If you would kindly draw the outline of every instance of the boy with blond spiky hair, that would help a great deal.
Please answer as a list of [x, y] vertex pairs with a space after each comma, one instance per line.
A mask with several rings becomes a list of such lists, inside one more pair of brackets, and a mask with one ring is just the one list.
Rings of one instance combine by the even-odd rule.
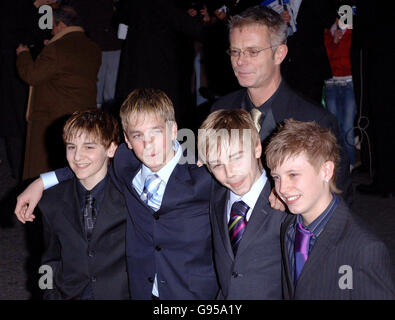
[[210, 217], [212, 226], [215, 257], [215, 262], [221, 289], [219, 298], [230, 300], [256, 300], [281, 299], [281, 256], [279, 232], [281, 223], [286, 215], [282, 212], [272, 209], [269, 203], [269, 195], [272, 189], [265, 172], [262, 168], [261, 161], [262, 148], [258, 132], [249, 113], [244, 110], [236, 109], [234, 110], [218, 110], [210, 114], [200, 127], [198, 141], [199, 157], [209, 170], [222, 185], [213, 184], [211, 195]]
[[267, 163], [274, 181], [276, 191], [294, 216], [287, 217], [281, 227], [282, 273], [284, 299], [331, 299], [335, 300], [366, 299], [395, 299], [395, 293], [389, 254], [385, 244], [374, 235], [365, 224], [352, 213], [337, 193], [335, 177], [339, 159], [339, 153], [335, 136], [328, 130], [313, 122], [302, 122], [290, 119], [286, 121], [269, 143], [265, 151]]

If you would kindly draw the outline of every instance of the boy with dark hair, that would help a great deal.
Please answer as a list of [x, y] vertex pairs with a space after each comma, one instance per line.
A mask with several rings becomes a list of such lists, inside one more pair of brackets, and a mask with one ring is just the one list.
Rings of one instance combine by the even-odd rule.
[[66, 157], [69, 165], [74, 174], [73, 178], [45, 191], [39, 205], [43, 219], [45, 249], [41, 264], [51, 266], [53, 274], [53, 289], [46, 289], [44, 293], [44, 299], [81, 299], [85, 300], [98, 299], [129, 299], [128, 282], [126, 269], [125, 248], [126, 206], [123, 197], [115, 187], [113, 180], [107, 173], [108, 165], [116, 150], [119, 140], [118, 124], [112, 116], [99, 110], [88, 110], [74, 113], [67, 121], [63, 130], [63, 137], [66, 147]]
[[281, 227], [282, 273], [284, 299], [334, 299], [338, 300], [359, 299], [394, 299], [395, 293], [389, 254], [385, 244], [372, 233], [363, 222], [353, 215], [340, 197], [336, 195], [336, 171], [339, 161], [339, 153], [335, 136], [328, 130], [313, 122], [301, 122], [293, 120], [287, 120], [270, 142], [266, 150], [267, 165], [271, 170], [271, 175], [274, 179], [276, 192], [286, 204], [290, 212], [296, 215], [287, 217]]

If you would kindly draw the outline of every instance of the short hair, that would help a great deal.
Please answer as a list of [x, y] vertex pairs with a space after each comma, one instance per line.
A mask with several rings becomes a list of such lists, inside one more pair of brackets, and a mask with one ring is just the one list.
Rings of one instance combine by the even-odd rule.
[[113, 141], [117, 146], [120, 142], [120, 134], [118, 122], [110, 113], [97, 109], [90, 109], [92, 110], [78, 111], [74, 112], [66, 122], [63, 129], [63, 139], [65, 143], [84, 133], [92, 138], [97, 139], [96, 142], [100, 143], [107, 149]]
[[267, 166], [272, 170], [281, 165], [287, 159], [303, 153], [305, 154], [310, 164], [318, 171], [322, 164], [331, 160], [334, 164], [334, 171], [333, 176], [330, 182], [330, 188], [332, 192], [340, 193], [340, 190], [336, 188], [336, 173], [340, 158], [339, 153], [339, 149], [336, 138], [329, 129], [323, 127], [314, 122], [303, 122], [290, 119], [285, 121], [284, 125], [280, 126], [277, 132], [271, 139], [265, 150], [266, 162]]
[[80, 17], [77, 12], [72, 6], [66, 5], [61, 5], [61, 6], [53, 10], [53, 18], [55, 23], [59, 25], [59, 22], [63, 22], [66, 26], [81, 26], [82, 24]]
[[154, 114], [166, 122], [170, 121], [175, 123], [175, 113], [172, 101], [170, 99], [164, 92], [158, 89], [146, 88], [140, 88], [132, 91], [124, 101], [120, 109], [120, 116], [124, 132], [126, 131], [129, 123], [130, 118], [136, 119], [140, 115]]
[[[259, 134], [251, 117], [247, 111], [240, 109], [228, 110], [222, 109], [213, 112], [206, 118], [200, 127], [198, 137], [198, 148], [199, 160], [204, 163], [205, 163], [211, 152], [219, 152], [222, 146], [231, 144], [233, 138], [238, 138], [241, 143], [245, 146], [249, 146], [253, 151], [260, 142]], [[232, 131], [237, 133], [237, 135], [232, 135]], [[245, 141], [243, 140], [249, 138], [249, 140]], [[239, 134], [241, 130], [243, 134]]]
[[265, 6], [254, 6], [245, 10], [241, 13], [237, 15], [232, 16], [229, 21], [228, 28], [229, 26], [229, 34], [236, 28], [241, 28], [245, 26], [256, 25], [266, 26], [269, 32], [270, 44], [274, 46], [275, 45], [285, 44], [287, 39], [288, 33], [288, 27], [280, 15], [275, 11]]

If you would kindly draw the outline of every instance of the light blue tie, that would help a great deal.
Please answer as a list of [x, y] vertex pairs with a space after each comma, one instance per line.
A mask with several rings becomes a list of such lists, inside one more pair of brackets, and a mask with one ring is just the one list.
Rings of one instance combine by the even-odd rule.
[[162, 181], [160, 177], [156, 174], [151, 174], [146, 177], [143, 191], [140, 197], [141, 200], [149, 206], [155, 211], [159, 210], [161, 203], [161, 202], [158, 196], [157, 192]]

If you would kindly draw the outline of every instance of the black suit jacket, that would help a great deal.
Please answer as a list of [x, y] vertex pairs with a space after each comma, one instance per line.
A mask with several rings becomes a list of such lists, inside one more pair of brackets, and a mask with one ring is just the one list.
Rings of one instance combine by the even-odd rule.
[[[289, 259], [285, 243], [286, 230], [295, 220], [297, 216], [289, 216], [284, 222], [281, 227], [282, 273], [283, 293], [285, 299], [302, 299], [306, 300], [317, 299], [343, 300], [378, 299], [395, 299], [394, 279], [392, 279], [392, 274], [390, 257], [385, 244], [369, 231], [362, 221], [350, 212], [347, 206], [341, 201], [316, 242], [305, 264], [295, 288], [292, 282], [291, 273], [289, 266]], [[349, 286], [352, 282], [352, 289], [341, 289], [339, 283], [344, 284], [345, 281]], [[345, 272], [339, 269], [342, 265], [352, 267]], [[340, 277], [352, 276], [346, 281]]]
[[210, 218], [213, 232], [214, 252], [215, 263], [221, 290], [218, 299], [246, 300], [263, 299], [281, 299], [281, 255], [279, 233], [281, 224], [286, 214], [271, 208], [268, 199], [271, 189], [270, 185], [267, 181], [253, 210], [237, 252], [234, 257], [229, 238], [226, 205], [230, 191], [218, 184], [213, 184], [212, 191], [212, 200], [210, 206]]
[[217, 279], [214, 268], [212, 243], [209, 213], [210, 189], [212, 178], [205, 168], [186, 163], [176, 165], [167, 183], [160, 209], [155, 212], [140, 199], [132, 184], [134, 178], [143, 165], [135, 157], [134, 152], [122, 144], [118, 149], [114, 159], [114, 166], [118, 184], [125, 196], [128, 208], [127, 224], [126, 247], [128, 266], [130, 277], [130, 290], [132, 299], [147, 300], [152, 299], [152, 290], [154, 278], [156, 272], [160, 300], [194, 300], [198, 299], [209, 300], [216, 298], [218, 290]]
[[95, 226], [90, 243], [86, 240], [84, 232], [77, 192], [77, 179], [73, 178], [45, 191], [42, 199], [39, 203], [39, 207], [42, 212], [43, 218], [45, 251], [42, 258], [42, 265], [49, 265], [53, 271], [53, 290], [46, 289], [44, 293], [44, 299], [79, 299], [87, 285], [91, 283], [94, 299], [129, 299], [128, 283], [125, 250], [126, 205], [123, 197], [118, 191], [110, 178], [106, 187], [104, 196], [98, 214]]
[[[283, 80], [273, 97], [271, 108], [275, 124], [282, 124], [284, 120], [292, 118], [299, 121], [314, 121], [325, 128], [329, 128], [336, 137], [340, 148], [340, 162], [337, 173], [337, 187], [343, 191], [343, 196], [349, 204], [352, 200], [351, 177], [349, 171], [349, 160], [343, 140], [340, 134], [337, 121], [334, 115], [325, 109], [313, 103], [308, 101], [291, 89]], [[222, 98], [214, 104], [211, 111], [222, 109], [242, 109], [249, 110], [247, 89], [241, 89]], [[265, 119], [260, 133], [263, 146], [268, 142], [271, 135], [274, 131], [273, 127], [270, 123], [266, 126], [266, 119]]]

